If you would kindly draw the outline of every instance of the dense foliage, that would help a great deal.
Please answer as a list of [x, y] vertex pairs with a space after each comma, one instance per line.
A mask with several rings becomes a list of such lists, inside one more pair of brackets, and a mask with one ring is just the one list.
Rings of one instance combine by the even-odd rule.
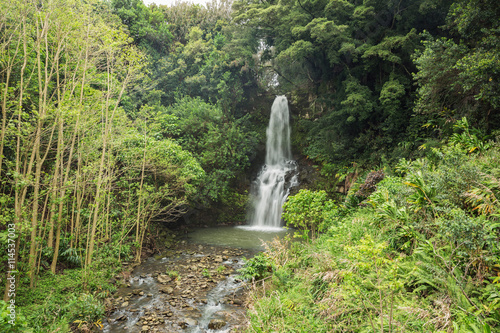
[[[235, 109], [245, 98], [245, 85], [251, 85], [251, 77], [223, 49], [227, 41], [223, 30], [229, 21], [228, 3], [218, 3], [207, 8], [184, 3], [171, 7], [146, 6], [140, 1], [79, 1], [67, 0], [45, 1], [2, 1], [0, 17], [0, 82], [2, 114], [0, 144], [0, 246], [6, 249], [13, 240], [11, 255], [2, 251], [2, 262], [13, 259], [19, 272], [14, 272], [19, 294], [26, 294], [27, 287], [44, 294], [53, 292], [46, 285], [52, 274], [61, 274], [61, 285], [67, 273], [77, 277], [77, 284], [68, 290], [77, 294], [73, 300], [64, 304], [63, 288], [57, 289], [55, 298], [17, 298], [17, 306], [34, 305], [27, 308], [30, 326], [40, 331], [74, 328], [87, 329], [101, 326], [103, 287], [123, 260], [141, 261], [143, 245], [153, 241], [149, 235], [162, 223], [179, 221], [192, 208], [206, 210], [233, 204], [235, 214], [242, 214], [246, 200], [243, 189], [234, 189], [234, 181], [241, 179], [255, 153], [256, 135], [248, 128], [249, 119]], [[9, 284], [2, 278], [6, 301]], [[12, 275], [6, 265], [1, 265], [3, 274]], [[228, 222], [234, 222], [237, 216], [225, 216]], [[8, 229], [15, 231], [11, 240]], [[97, 278], [92, 272], [102, 270]], [[59, 309], [49, 316], [52, 307]]]
[[[498, 26], [499, 8], [495, 1], [396, 1], [380, 0], [352, 1], [235, 1], [235, 20], [261, 42], [252, 44], [254, 54], [258, 50], [261, 78], [272, 77], [280, 83], [274, 89], [290, 94], [292, 102], [299, 108], [299, 126], [296, 132], [296, 143], [307, 156], [323, 164], [333, 163], [342, 168], [354, 159], [365, 163], [378, 163], [383, 159], [392, 159], [411, 156], [412, 151], [430, 139], [449, 135], [450, 124], [464, 116], [475, 126], [488, 131], [498, 129], [498, 92], [499, 54]], [[415, 91], [414, 79], [418, 85]], [[427, 124], [428, 130], [421, 128]]]
[[[432, 150], [426, 157], [411, 162], [403, 159], [393, 168], [385, 167], [387, 175], [367, 197], [357, 195], [357, 189], [365, 183], [359, 179], [338, 209], [327, 205], [315, 215], [322, 214], [323, 234], [311, 244], [281, 241], [271, 243], [265, 257], [250, 261], [247, 267], [254, 268], [256, 277], [266, 277], [265, 288], [254, 294], [255, 303], [250, 313], [250, 332], [308, 332], [494, 332], [500, 328], [500, 201], [500, 175], [498, 165], [500, 154], [498, 146], [477, 154], [468, 154], [469, 148], [451, 143], [443, 148]], [[287, 215], [299, 217], [310, 213], [300, 199], [292, 199], [286, 205]], [[246, 267], [244, 274], [254, 272]], [[316, 192], [315, 197], [321, 197], [321, 192]], [[269, 267], [264, 272], [258, 267]]]

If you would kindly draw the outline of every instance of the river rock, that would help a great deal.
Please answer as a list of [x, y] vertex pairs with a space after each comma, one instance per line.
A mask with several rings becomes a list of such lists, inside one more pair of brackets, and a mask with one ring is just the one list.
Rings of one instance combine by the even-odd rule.
[[115, 319], [118, 321], [122, 321], [126, 319], [127, 319], [127, 315], [125, 314], [122, 315]]
[[186, 318], [185, 321], [189, 326], [196, 326], [198, 324], [197, 320], [190, 318]]
[[171, 294], [175, 291], [174, 290], [172, 287], [168, 286], [164, 287], [159, 290], [164, 293]]
[[208, 327], [210, 329], [216, 330], [220, 329], [226, 325], [226, 321], [225, 321], [221, 319], [212, 319], [209, 324]]
[[114, 307], [113, 306], [113, 299], [111, 298], [106, 298], [104, 301], [104, 305], [108, 308]]
[[171, 277], [167, 275], [161, 274], [157, 277], [159, 283], [164, 284], [165, 284], [171, 281]]
[[127, 301], [121, 304], [122, 309], [123, 308], [128, 306], [129, 304], [129, 302]]
[[142, 327], [141, 331], [144, 332], [149, 331], [149, 326], [146, 325], [142, 326]]

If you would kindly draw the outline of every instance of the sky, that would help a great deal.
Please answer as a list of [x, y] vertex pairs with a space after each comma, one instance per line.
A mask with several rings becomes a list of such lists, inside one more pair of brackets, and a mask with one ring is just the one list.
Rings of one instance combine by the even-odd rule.
[[[176, 0], [143, 0], [143, 2], [147, 5], [149, 5], [151, 3], [155, 3], [158, 5], [170, 5], [176, 2]], [[184, 2], [190, 2], [198, 4], [204, 4], [210, 1], [208, 0], [188, 0]]]

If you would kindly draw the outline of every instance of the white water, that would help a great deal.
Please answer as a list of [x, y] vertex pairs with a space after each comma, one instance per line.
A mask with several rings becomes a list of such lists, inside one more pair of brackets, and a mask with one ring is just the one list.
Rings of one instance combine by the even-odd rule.
[[250, 222], [253, 227], [262, 228], [279, 228], [281, 224], [282, 207], [288, 196], [290, 187], [298, 184], [296, 175], [291, 176], [288, 182], [286, 182], [287, 174], [290, 175], [296, 171], [296, 163], [292, 159], [290, 140], [290, 131], [288, 102], [285, 96], [277, 96], [272, 106], [269, 124], [266, 132], [267, 138], [265, 163], [254, 185], [253, 191], [255, 195], [253, 210], [250, 216]]

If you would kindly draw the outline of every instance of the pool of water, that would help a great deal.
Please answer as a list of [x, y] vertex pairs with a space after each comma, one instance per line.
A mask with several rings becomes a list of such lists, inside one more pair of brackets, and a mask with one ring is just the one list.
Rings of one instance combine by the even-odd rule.
[[267, 242], [272, 240], [276, 237], [282, 238], [288, 234], [293, 234], [294, 230], [285, 228], [269, 227], [237, 226], [236, 227], [228, 226], [220, 226], [222, 227], [200, 228], [196, 229], [187, 235], [188, 241], [192, 243], [226, 246], [238, 248], [262, 250], [264, 249], [263, 242]]

